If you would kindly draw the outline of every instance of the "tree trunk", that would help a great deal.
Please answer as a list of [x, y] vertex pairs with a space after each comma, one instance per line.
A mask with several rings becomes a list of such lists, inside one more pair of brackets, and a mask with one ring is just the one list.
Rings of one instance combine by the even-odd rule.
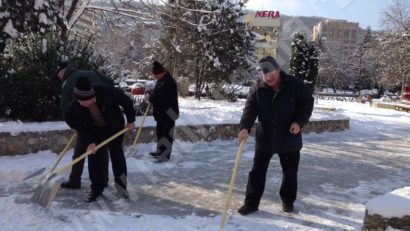
[[195, 68], [194, 66], [195, 72], [195, 99], [201, 100], [201, 89], [202, 81], [201, 74], [199, 66], [199, 62], [198, 57], [195, 62]]

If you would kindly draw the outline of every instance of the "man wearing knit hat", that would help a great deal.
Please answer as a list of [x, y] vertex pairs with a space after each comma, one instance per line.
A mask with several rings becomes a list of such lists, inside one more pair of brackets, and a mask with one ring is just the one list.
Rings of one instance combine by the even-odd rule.
[[178, 94], [176, 82], [169, 72], [158, 62], [154, 61], [152, 65], [151, 73], [157, 81], [155, 86], [151, 94], [145, 94], [145, 100], [151, 103], [153, 107], [153, 114], [154, 118], [157, 123], [156, 128], [157, 144], [156, 151], [149, 154], [158, 160], [154, 161], [158, 163], [167, 162], [170, 158], [172, 149], [175, 123], [175, 120], [179, 117]]
[[258, 211], [259, 204], [264, 191], [267, 170], [273, 154], [277, 153], [281, 164], [283, 177], [279, 193], [282, 201], [282, 207], [284, 212], [292, 212], [294, 209], [294, 201], [296, 200], [297, 188], [297, 175], [302, 144], [301, 128], [309, 121], [313, 108], [313, 98], [310, 91], [303, 81], [282, 71], [274, 58], [269, 55], [259, 61], [259, 68], [261, 71], [262, 78], [250, 89], [243, 112], [240, 123], [239, 141], [245, 142], [252, 127], [257, 117], [258, 123], [256, 128], [255, 147], [255, 152], [252, 169], [249, 174], [244, 205], [237, 211], [242, 215], [246, 215]]
[[[95, 71], [89, 70], [80, 70], [74, 67], [71, 63], [67, 61], [63, 61], [57, 65], [56, 69], [56, 73], [58, 77], [62, 82], [61, 89], [61, 94], [60, 107], [63, 118], [68, 110], [70, 104], [74, 99], [73, 90], [78, 78], [81, 76], [85, 76], [92, 84], [97, 83], [105, 83], [113, 86], [113, 81], [107, 77]], [[72, 166], [71, 172], [68, 181], [62, 182], [61, 187], [71, 189], [81, 189], [81, 176], [83, 171], [84, 165], [84, 159]], [[81, 134], [77, 134], [77, 140], [74, 149], [74, 153], [72, 158], [74, 159], [81, 155], [86, 147], [82, 140]], [[108, 174], [107, 177], [108, 180]]]
[[[95, 201], [102, 193], [106, 185], [108, 173], [108, 157], [106, 148], [102, 148], [95, 152], [96, 144], [100, 143], [123, 129], [125, 125], [129, 131], [133, 130], [136, 113], [134, 109], [132, 100], [121, 91], [107, 84], [99, 84], [91, 85], [90, 81], [85, 77], [79, 77], [73, 91], [76, 100], [72, 102], [65, 116], [67, 123], [71, 128], [76, 130], [81, 135], [83, 143], [87, 144], [86, 150], [82, 150], [83, 154], [87, 150], [92, 151], [96, 155], [88, 155], [88, 162], [89, 174], [91, 182], [91, 192], [84, 201], [88, 202]], [[122, 148], [123, 134], [112, 141], [107, 145], [110, 152], [116, 190], [118, 195], [124, 198], [130, 197], [126, 189], [127, 185], [127, 170], [123, 147]], [[122, 107], [127, 119], [126, 125], [120, 105]]]

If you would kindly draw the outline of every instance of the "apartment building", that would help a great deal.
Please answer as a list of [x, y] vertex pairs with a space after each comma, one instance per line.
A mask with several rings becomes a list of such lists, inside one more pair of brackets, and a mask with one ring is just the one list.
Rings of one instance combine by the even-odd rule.
[[349, 49], [355, 47], [356, 43], [357, 43], [358, 37], [359, 24], [355, 22], [349, 22], [345, 20], [322, 20], [313, 28], [312, 39], [314, 41], [321, 44], [324, 47], [328, 46], [334, 48], [347, 48]]
[[[94, 39], [97, 40], [101, 40], [101, 32], [97, 26], [95, 25], [96, 21], [95, 18], [96, 16], [94, 12], [88, 11], [83, 11], [80, 17], [79, 18], [76, 14], [78, 13], [78, 9], [76, 9], [73, 14], [72, 18], [76, 19], [73, 25], [69, 25], [71, 31], [69, 36], [73, 36], [75, 34], [80, 35], [78, 36], [87, 38], [91, 35], [93, 35]], [[72, 0], [65, 0], [64, 5], [64, 16], [66, 16], [72, 3]], [[79, 7], [83, 4], [81, 0], [80, 0], [77, 6], [78, 7]]]

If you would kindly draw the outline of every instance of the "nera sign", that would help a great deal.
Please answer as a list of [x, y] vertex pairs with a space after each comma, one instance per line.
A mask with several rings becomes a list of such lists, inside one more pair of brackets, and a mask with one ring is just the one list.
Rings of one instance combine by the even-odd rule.
[[279, 11], [256, 11], [255, 18], [271, 18], [275, 19], [280, 17], [280, 15]]

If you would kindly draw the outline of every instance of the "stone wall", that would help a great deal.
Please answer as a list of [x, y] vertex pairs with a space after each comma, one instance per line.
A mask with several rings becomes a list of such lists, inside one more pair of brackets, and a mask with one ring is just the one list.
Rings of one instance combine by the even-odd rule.
[[[15, 136], [14, 136], [9, 133], [0, 133], [0, 156], [7, 155], [18, 155], [30, 153], [35, 153], [42, 150], [50, 150], [56, 153], [61, 152], [73, 134], [74, 131], [70, 130], [64, 130], [62, 131], [30, 132], [23, 132]], [[201, 140], [206, 141], [210, 141], [218, 139], [232, 139], [237, 137], [239, 130], [239, 126], [236, 124], [218, 124], [214, 125], [187, 125], [175, 127], [175, 138], [178, 140], [196, 142]], [[329, 120], [327, 121], [310, 121], [303, 129], [303, 133], [318, 132], [316, 133], [342, 131], [349, 128], [349, 120]], [[155, 127], [143, 127], [138, 143], [146, 143], [155, 141]], [[125, 139], [125, 144], [130, 144], [133, 142], [136, 133], [127, 133]], [[254, 129], [250, 134], [254, 136]]]
[[369, 215], [367, 209], [366, 211], [364, 221], [363, 230], [370, 231], [385, 231], [389, 226], [395, 229], [397, 229], [405, 231], [410, 231], [410, 216], [406, 216], [399, 218], [398, 217], [386, 218], [380, 215], [376, 214]]

